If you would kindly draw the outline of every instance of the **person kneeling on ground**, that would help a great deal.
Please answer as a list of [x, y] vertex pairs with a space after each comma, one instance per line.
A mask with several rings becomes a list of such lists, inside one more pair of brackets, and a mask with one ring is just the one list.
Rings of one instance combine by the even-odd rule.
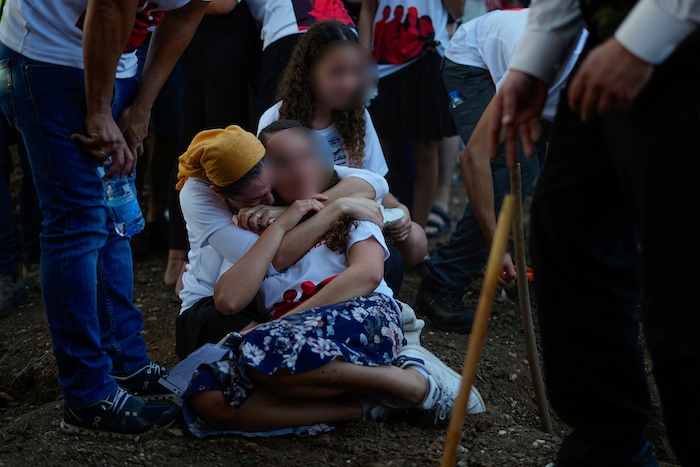
[[[462, 297], [474, 278], [485, 266], [490, 246], [496, 229], [496, 218], [505, 195], [510, 191], [510, 175], [506, 160], [505, 144], [500, 143], [497, 160], [489, 160], [487, 147], [488, 127], [493, 109], [492, 101], [501, 82], [507, 74], [510, 57], [518, 44], [525, 28], [529, 10], [495, 11], [461, 25], [450, 42], [445, 54], [443, 77], [448, 88], [459, 92], [464, 102], [455, 107], [451, 112], [466, 146], [460, 157], [462, 172], [469, 203], [448, 242], [435, 251], [427, 264], [416, 298], [416, 311], [429, 317], [434, 326], [440, 330], [462, 333], [470, 332], [475, 313], [463, 304]], [[583, 47], [587, 34], [584, 30], [549, 92], [541, 121], [545, 143], [555, 116], [559, 97]], [[538, 158], [527, 158], [519, 145], [517, 158], [521, 166], [521, 182], [522, 202], [532, 190], [544, 159], [544, 148], [538, 148]], [[503, 268], [506, 272], [502, 285], [515, 280], [516, 274], [512, 259], [507, 252], [503, 260]]]
[[[220, 361], [200, 366], [185, 395], [187, 427], [198, 437], [225, 432], [241, 434], [259, 433], [267, 435], [306, 431], [313, 426], [364, 420], [375, 420], [387, 412], [384, 404], [401, 404], [435, 412], [436, 419], [446, 419], [450, 414], [461, 383], [461, 377], [424, 348], [404, 345], [399, 308], [383, 278], [383, 263], [388, 254], [383, 234], [377, 225], [345, 215], [333, 222], [327, 233], [298, 260], [284, 269], [274, 268], [274, 261], [287, 234], [311, 214], [308, 223], [327, 209], [314, 197], [318, 190], [330, 185], [335, 175], [332, 165], [323, 165], [316, 159], [308, 163], [306, 172], [316, 179], [315, 186], [289, 184], [277, 188], [277, 195], [283, 200], [297, 200], [265, 228], [243, 257], [222, 274], [217, 282], [214, 295], [217, 308], [239, 313], [255, 298], [260, 312], [274, 319], [241, 333], [232, 333], [223, 344], [229, 350]], [[266, 142], [268, 154], [288, 148], [292, 139], [302, 141], [311, 137], [307, 129], [293, 128], [271, 135]], [[484, 404], [477, 390], [473, 388], [469, 405], [470, 413], [484, 412]]]

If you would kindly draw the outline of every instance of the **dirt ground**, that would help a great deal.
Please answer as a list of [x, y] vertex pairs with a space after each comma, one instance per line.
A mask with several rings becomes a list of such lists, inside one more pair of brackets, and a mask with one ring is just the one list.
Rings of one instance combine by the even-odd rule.
[[[59, 429], [62, 405], [41, 294], [32, 290], [26, 303], [0, 322], [0, 466], [58, 466], [167, 465], [172, 467], [222, 465], [330, 466], [351, 465], [380, 467], [438, 465], [447, 424], [434, 426], [430, 416], [419, 414], [395, 414], [386, 422], [352, 424], [316, 438], [247, 439], [231, 437], [197, 440], [185, 433], [181, 425], [131, 438], [106, 440], [65, 435]], [[487, 413], [467, 417], [458, 458], [459, 466], [545, 466], [552, 462], [567, 428], [554, 416], [554, 436], [541, 432], [528, 365], [519, 306], [505, 296], [496, 301], [476, 383], [486, 403]], [[160, 284], [165, 263], [165, 256], [136, 263], [135, 302], [143, 312], [145, 327], [144, 334], [150, 354], [157, 363], [175, 365], [174, 333], [179, 304], [173, 294], [162, 290]], [[422, 343], [456, 370], [460, 371], [468, 336], [437, 331], [429, 322], [422, 335]], [[648, 430], [663, 466], [675, 466], [658, 413], [658, 397], [654, 396], [657, 416]], [[421, 271], [407, 273], [400, 298], [409, 304], [413, 303]], [[455, 220], [460, 217], [464, 206], [463, 188], [454, 186], [450, 211]], [[465, 297], [467, 303], [475, 307], [481, 283], [477, 280]], [[443, 240], [431, 242], [431, 249], [436, 247]]]

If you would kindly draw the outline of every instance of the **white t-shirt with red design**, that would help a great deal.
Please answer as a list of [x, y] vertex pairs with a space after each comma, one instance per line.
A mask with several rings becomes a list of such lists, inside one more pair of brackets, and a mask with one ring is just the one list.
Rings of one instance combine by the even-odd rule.
[[[389, 170], [384, 155], [376, 130], [374, 126], [369, 112], [365, 109], [364, 113], [365, 123], [365, 135], [364, 140], [365, 144], [364, 155], [361, 168], [385, 177]], [[335, 166], [351, 167], [347, 152], [344, 147], [342, 138], [338, 132], [336, 123], [322, 130], [314, 130], [327, 140], [333, 152]], [[263, 129], [280, 118], [280, 109], [283, 101], [279, 101], [264, 112], [260, 119], [258, 126], [257, 132], [258, 136]]]
[[[31, 59], [52, 64], [84, 69], [82, 43], [83, 27], [88, 0], [8, 0], [5, 6], [2, 20], [0, 24], [0, 41], [12, 50]], [[136, 74], [137, 62], [135, 51], [145, 39], [148, 29], [160, 23], [163, 12], [177, 9], [189, 3], [191, 0], [140, 0], [131, 35], [125, 47], [117, 68], [116, 78], [130, 78]]]
[[447, 28], [448, 19], [449, 15], [441, 0], [380, 0], [373, 23], [372, 40], [372, 52], [379, 66], [379, 77], [381, 78], [399, 70], [424, 55], [429, 49], [433, 48], [442, 56], [449, 39]]
[[[261, 314], [277, 318], [294, 308], [300, 303], [311, 297], [337, 276], [348, 268], [347, 252], [355, 244], [372, 238], [382, 246], [384, 251], [384, 261], [388, 258], [390, 254], [386, 245], [382, 231], [373, 223], [366, 221], [357, 221], [355, 226], [351, 229], [346, 251], [332, 251], [326, 246], [325, 241], [321, 241], [292, 266], [280, 272], [269, 269], [257, 295], [258, 308]], [[383, 279], [374, 292], [393, 297], [393, 293]], [[224, 264], [224, 270], [232, 264]]]
[[276, 41], [285, 37], [305, 32], [315, 23], [326, 20], [337, 20], [355, 29], [354, 24], [341, 0], [247, 0], [247, 4], [255, 21], [261, 26], [261, 38], [263, 42], [263, 50]]

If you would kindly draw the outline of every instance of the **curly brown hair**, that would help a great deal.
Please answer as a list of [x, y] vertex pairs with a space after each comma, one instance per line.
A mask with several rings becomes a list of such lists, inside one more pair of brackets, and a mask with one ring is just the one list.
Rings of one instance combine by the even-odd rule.
[[[314, 95], [309, 80], [309, 75], [312, 63], [315, 57], [330, 43], [345, 40], [359, 42], [354, 32], [346, 25], [338, 21], [323, 21], [315, 24], [305, 33], [299, 41], [283, 74], [277, 94], [278, 101], [283, 101], [280, 110], [280, 119], [294, 119], [310, 129], [314, 118]], [[362, 162], [364, 157], [366, 124], [364, 107], [359, 107], [351, 110], [333, 110], [333, 119], [343, 143], [343, 149], [347, 152], [349, 165], [355, 167], [362, 167]]]
[[348, 243], [351, 229], [358, 224], [356, 220], [353, 216], [344, 213], [339, 219], [331, 223], [327, 232], [324, 237], [327, 248], [334, 252], [345, 253]]

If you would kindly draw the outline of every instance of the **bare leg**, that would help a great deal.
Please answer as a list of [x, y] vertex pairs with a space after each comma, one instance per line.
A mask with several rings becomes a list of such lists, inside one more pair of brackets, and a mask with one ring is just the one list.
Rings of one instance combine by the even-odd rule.
[[412, 219], [421, 227], [425, 228], [431, 208], [435, 199], [438, 179], [438, 140], [422, 141], [414, 142], [414, 153], [416, 165], [416, 176], [414, 184], [414, 193]]
[[389, 365], [383, 365], [376, 367], [362, 366], [340, 360], [335, 360], [318, 369], [293, 375], [287, 371], [278, 371], [272, 375], [265, 375], [251, 368], [247, 368], [247, 374], [254, 382], [270, 391], [286, 398], [310, 399], [315, 400], [332, 398], [360, 391], [376, 391], [396, 396], [412, 404], [418, 404], [424, 399], [427, 389], [425, 377], [413, 369], [403, 369]]
[[177, 157], [177, 139], [165, 135], [153, 134], [151, 144], [149, 170], [148, 176], [150, 181], [150, 192], [146, 222], [152, 222], [163, 218], [168, 202], [168, 185], [170, 178], [170, 172], [174, 161]]
[[175, 285], [183, 273], [186, 260], [187, 251], [183, 250], [169, 250], [168, 261], [164, 276], [163, 282], [168, 285]]
[[394, 246], [400, 251], [405, 263], [405, 269], [409, 270], [421, 263], [424, 259], [427, 252], [428, 242], [425, 232], [417, 223], [413, 222], [411, 231], [407, 239], [401, 242], [394, 243]]
[[[448, 212], [450, 201], [450, 188], [452, 185], [452, 175], [455, 170], [456, 161], [459, 156], [459, 144], [461, 140], [459, 136], [452, 136], [442, 139], [438, 148], [438, 179], [437, 190], [433, 204], [440, 207], [446, 212]], [[430, 213], [429, 218], [440, 223], [444, 222], [442, 218], [436, 214]], [[438, 229], [432, 227], [433, 232]], [[426, 231], [430, 232], [430, 226]]]
[[439, 163], [438, 170], [438, 177], [436, 197], [433, 204], [438, 206], [447, 211], [449, 206], [449, 196], [452, 178], [460, 152], [460, 144], [461, 140], [459, 135], [448, 137], [442, 139], [439, 144], [438, 159]]
[[304, 400], [281, 397], [269, 391], [263, 387], [257, 387], [251, 397], [239, 408], [234, 408], [227, 403], [222, 392], [213, 390], [196, 393], [189, 398], [188, 402], [197, 413], [210, 425], [215, 428], [225, 430], [256, 431], [266, 431], [289, 427], [314, 425], [320, 423], [347, 422], [358, 421], [362, 419], [363, 411], [361, 404], [357, 401], [345, 398], [337, 398], [321, 400]]

